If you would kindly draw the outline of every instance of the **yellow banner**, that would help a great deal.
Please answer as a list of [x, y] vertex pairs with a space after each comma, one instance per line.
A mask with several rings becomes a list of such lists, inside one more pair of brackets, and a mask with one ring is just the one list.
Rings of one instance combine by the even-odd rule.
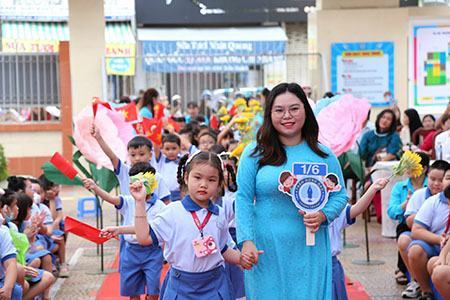
[[384, 51], [380, 50], [362, 50], [360, 51], [347, 51], [343, 52], [342, 56], [345, 57], [379, 57], [384, 55]]
[[108, 75], [112, 75], [133, 76], [135, 73], [135, 44], [106, 44], [106, 71]]
[[39, 52], [42, 53], [54, 53], [59, 51], [59, 40], [19, 40], [4, 38], [2, 41], [2, 52], [13, 53], [24, 53], [28, 52], [35, 53]]
[[[106, 44], [105, 50], [106, 54], [106, 70], [108, 75], [112, 75], [133, 76], [135, 73], [135, 44]], [[2, 41], [2, 52], [11, 53], [57, 53], [59, 50], [59, 40], [20, 40], [3, 38]]]

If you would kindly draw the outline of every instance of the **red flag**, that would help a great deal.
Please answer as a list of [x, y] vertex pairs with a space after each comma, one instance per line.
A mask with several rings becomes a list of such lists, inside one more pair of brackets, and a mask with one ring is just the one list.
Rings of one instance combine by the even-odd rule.
[[158, 145], [161, 145], [162, 141], [162, 135], [163, 125], [162, 120], [150, 119], [144, 117], [142, 122], [142, 126], [144, 130], [146, 136], [153, 142]]
[[210, 120], [210, 127], [217, 130], [218, 128], [219, 130], [219, 121], [216, 115], [211, 115]]
[[72, 166], [70, 162], [65, 159], [60, 153], [56, 152], [55, 152], [50, 161], [58, 170], [71, 180], [73, 180], [78, 173], [76, 169]]
[[160, 120], [158, 119], [162, 119], [164, 116], [164, 105], [158, 102], [156, 102], [153, 108], [154, 112], [154, 118]]
[[233, 116], [236, 114], [236, 111], [237, 107], [233, 104], [229, 111], [229, 113], [232, 117]]
[[145, 135], [145, 133], [142, 122], [136, 122], [132, 124], [133, 127], [138, 135]]
[[177, 122], [171, 117], [168, 120], [168, 124], [174, 128], [175, 132], [179, 132], [181, 128], [181, 125]]
[[93, 242], [97, 244], [102, 244], [111, 238], [100, 237], [100, 230], [92, 226], [69, 216], [67, 216], [64, 221], [65, 227], [65, 232], [70, 232], [81, 237]]
[[110, 110], [112, 109], [109, 103], [101, 100], [101, 99], [97, 97], [93, 97], [92, 104], [94, 119], [97, 113], [98, 105], [102, 105], [108, 109]]
[[138, 121], [138, 117], [136, 105], [134, 102], [131, 102], [131, 103], [121, 107], [115, 109], [120, 112], [121, 112], [124, 116], [126, 122]]

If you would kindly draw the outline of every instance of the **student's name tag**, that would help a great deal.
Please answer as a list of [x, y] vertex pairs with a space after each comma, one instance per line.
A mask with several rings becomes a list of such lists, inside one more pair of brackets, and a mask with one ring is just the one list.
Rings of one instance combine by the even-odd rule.
[[218, 250], [217, 245], [213, 237], [209, 235], [193, 240], [192, 242], [194, 250], [196, 257], [200, 257], [199, 258], [203, 257], [208, 256], [217, 252]]

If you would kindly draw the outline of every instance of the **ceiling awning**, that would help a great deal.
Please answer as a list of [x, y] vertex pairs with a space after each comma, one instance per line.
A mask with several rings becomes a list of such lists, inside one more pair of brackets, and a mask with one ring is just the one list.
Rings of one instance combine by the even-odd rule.
[[284, 55], [287, 38], [284, 30], [280, 27], [242, 27], [240, 28], [155, 28], [138, 29], [138, 39], [142, 44], [142, 54], [144, 58], [144, 66], [148, 71], [167, 72], [208, 71], [247, 71], [250, 65], [258, 65], [270, 63]]
[[2, 51], [5, 52], [58, 52], [59, 46], [59, 41], [64, 41], [69, 39], [69, 34], [68, 29], [65, 23], [53, 22], [1, 22], [2, 38]]
[[[66, 22], [20, 22], [9, 21], [1, 23], [3, 52], [58, 52], [58, 47], [59, 41], [66, 41], [70, 39], [69, 28]], [[108, 22], [105, 26], [105, 39], [107, 51], [107, 55], [113, 56], [118, 54], [132, 56], [134, 56], [134, 52], [135, 38], [130, 25], [128, 22]], [[133, 45], [133, 54], [128, 51], [121, 53], [120, 49], [117, 50], [122, 45]], [[112, 51], [107, 50], [112, 47], [116, 49]]]

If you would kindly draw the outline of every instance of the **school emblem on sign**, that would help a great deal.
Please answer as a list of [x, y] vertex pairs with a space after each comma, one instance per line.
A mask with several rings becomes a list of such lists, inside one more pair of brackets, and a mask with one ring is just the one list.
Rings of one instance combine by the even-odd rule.
[[284, 171], [280, 173], [279, 180], [279, 191], [290, 196], [296, 207], [306, 212], [316, 212], [323, 208], [327, 202], [329, 193], [341, 190], [338, 178], [334, 173], [328, 173], [328, 166], [323, 163], [294, 163], [291, 171]]

